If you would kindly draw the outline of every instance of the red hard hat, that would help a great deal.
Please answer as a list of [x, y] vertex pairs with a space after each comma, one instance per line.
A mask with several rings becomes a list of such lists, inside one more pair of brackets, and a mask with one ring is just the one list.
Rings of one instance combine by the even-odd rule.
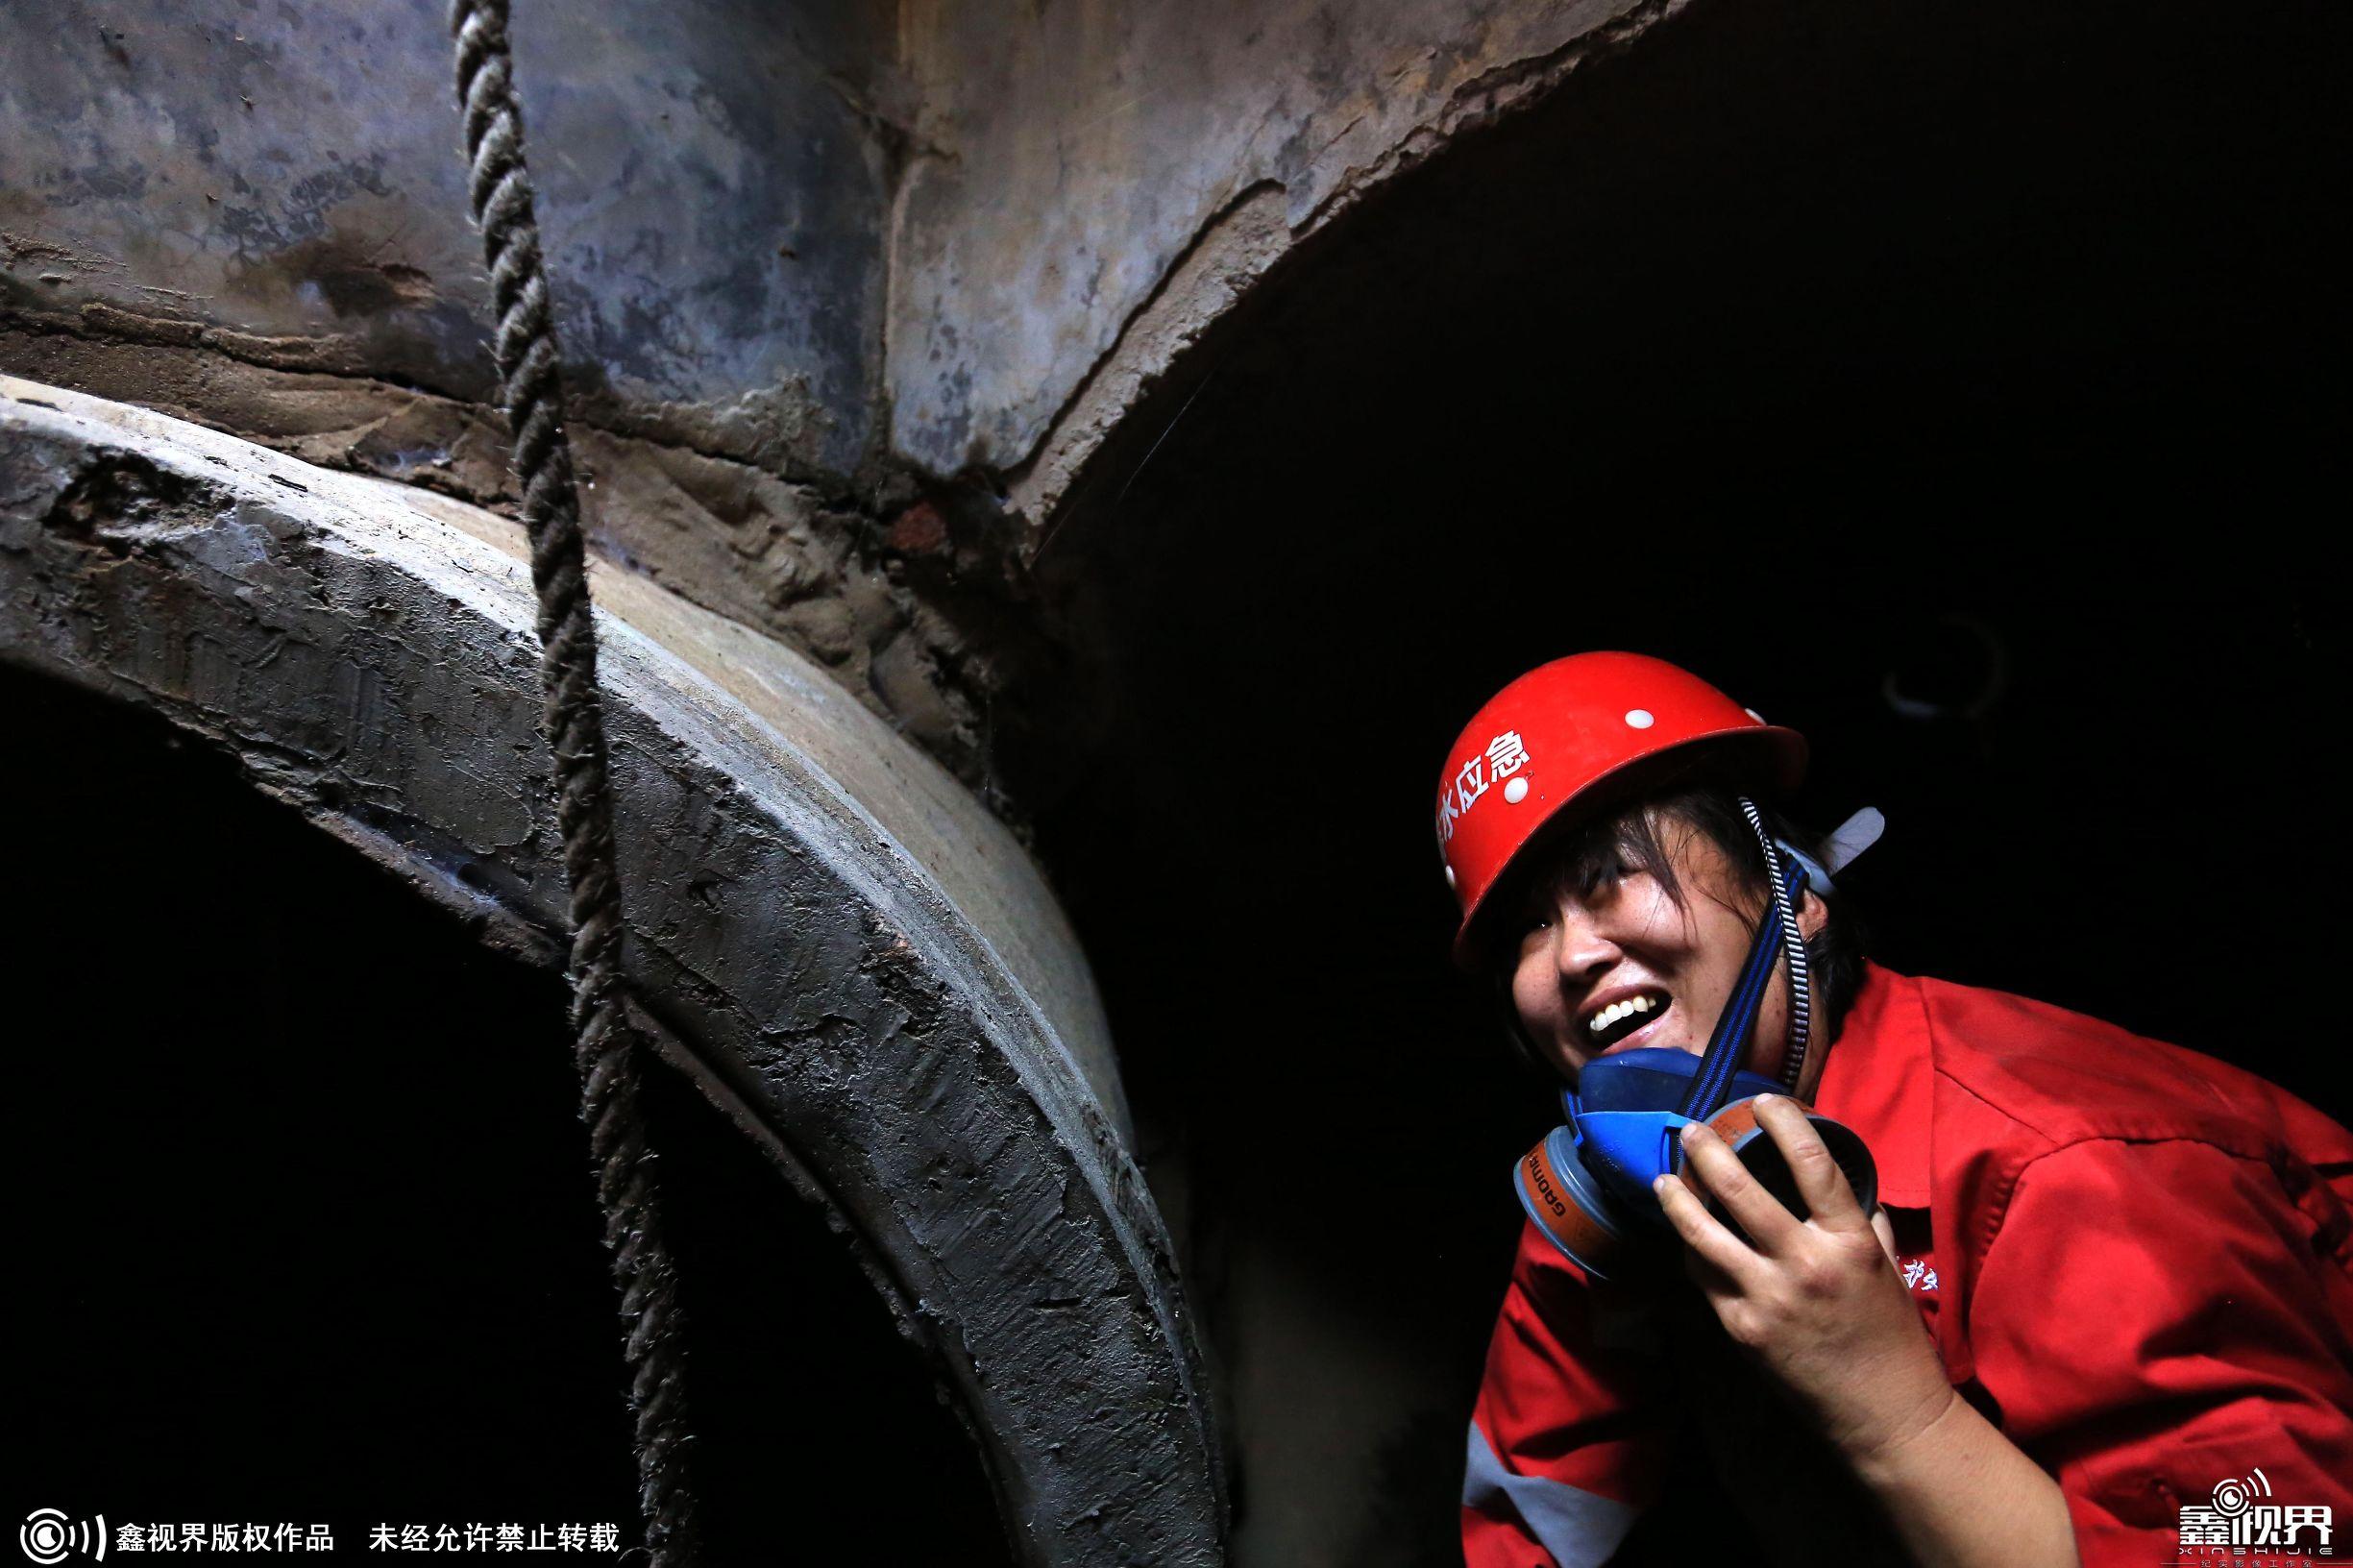
[[1739, 780], [1763, 792], [1793, 789], [1803, 773], [1807, 746], [1797, 731], [1773, 725], [1688, 672], [1655, 658], [1626, 652], [1587, 652], [1555, 660], [1519, 676], [1481, 708], [1451, 747], [1439, 781], [1436, 830], [1446, 874], [1463, 914], [1453, 947], [1457, 961], [1468, 966], [1476, 955], [1470, 933], [1490, 892], [1541, 829], [1628, 802], [1655, 773], [1651, 762], [1673, 752], [1679, 760], [1704, 747]]

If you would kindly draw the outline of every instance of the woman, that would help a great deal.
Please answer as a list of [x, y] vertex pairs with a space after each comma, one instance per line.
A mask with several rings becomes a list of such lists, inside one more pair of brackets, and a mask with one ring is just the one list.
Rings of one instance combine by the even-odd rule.
[[[1892, 973], [1860, 958], [1829, 881], [1837, 861], [1771, 813], [1769, 799], [1798, 783], [1805, 747], [1680, 669], [1637, 655], [1593, 652], [1547, 664], [1506, 688], [1463, 730], [1441, 779], [1440, 845], [1462, 913], [1457, 958], [1498, 983], [1524, 1046], [1572, 1087], [1660, 1068], [1679, 1086], [1718, 1070], [1706, 1048], [1756, 1077], [1684, 1097], [1647, 1194], [1585, 1123], [1530, 1155], [1526, 1227], [1474, 1416], [1461, 1523], [1471, 1565], [1600, 1563], [1673, 1536], [1695, 1556], [1851, 1561], [1878, 1556], [1933, 1564], [2134, 1566], [2344, 1556], [2334, 1531], [2353, 1527], [2353, 1136], [2292, 1095], [2229, 1066], [2021, 997]], [[1653, 1509], [1705, 1468], [1743, 1519]], [[1825, 1140], [1847, 1129], [1870, 1151], [1878, 1204], [1868, 1213]], [[1787, 1164], [1786, 1206], [1760, 1182], [1770, 1149]], [[1738, 1158], [1708, 1123], [1752, 1128]]]

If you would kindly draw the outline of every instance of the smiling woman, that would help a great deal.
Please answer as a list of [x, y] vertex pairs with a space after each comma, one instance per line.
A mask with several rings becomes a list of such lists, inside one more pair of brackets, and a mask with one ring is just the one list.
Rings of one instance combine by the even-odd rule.
[[[1699, 1425], [1720, 1479], [1773, 1560], [2139, 1565], [2174, 1556], [2207, 1498], [2250, 1465], [2316, 1523], [2353, 1495], [2353, 1134], [2245, 1071], [2055, 1008], [1872, 966], [1826, 901], [1843, 848], [1799, 845], [1745, 794], [1794, 787], [1803, 745], [1671, 664], [1600, 652], [1553, 661], [1506, 687], [1464, 728], [1439, 779], [1439, 844], [1462, 914], [1457, 956], [1496, 975], [1531, 1052], [1567, 1082], [1568, 1121], [1522, 1163], [1525, 1228], [1470, 1433], [1461, 1530], [1472, 1565], [1642, 1561], [1644, 1518], [1680, 1519], [1679, 1429]], [[1490, 766], [1523, 788], [1497, 793]]]
[[[1699, 1053], [1708, 1038], [1692, 1020], [1718, 1016], [1737, 975], [1737, 952], [1755, 933], [1770, 904], [1771, 885], [1761, 847], [1742, 816], [1736, 788], [1729, 780], [1672, 786], [1646, 803], [1580, 829], [1503, 894], [1513, 919], [1491, 934], [1497, 966], [1507, 969], [1509, 999], [1529, 1048], [1568, 1078], [1588, 1059], [1629, 1049], [1668, 1046]], [[1862, 979], [1862, 938], [1844, 899], [1816, 883], [1802, 894], [1798, 913], [1807, 948], [1816, 1017], [1833, 1034]], [[1571, 1017], [1561, 1007], [1561, 975], [1607, 960], [1627, 947], [1650, 955], [1651, 973], [1628, 972], [1606, 991], [1591, 991]], [[1759, 807], [1770, 834], [1821, 861], [1827, 847], [1771, 807]], [[1786, 1036], [1786, 997], [1777, 988], [1767, 996], [1758, 1038], [1776, 1041]], [[1728, 920], [1741, 927], [1738, 934], [1717, 930]], [[1795, 1086], [1802, 1098], [1815, 1079]], [[1777, 1061], [1756, 1070], [1777, 1072]]]

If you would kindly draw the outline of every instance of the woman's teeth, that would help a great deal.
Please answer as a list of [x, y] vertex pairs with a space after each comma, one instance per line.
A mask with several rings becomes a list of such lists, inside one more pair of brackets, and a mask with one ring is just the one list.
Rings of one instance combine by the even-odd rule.
[[1586, 1025], [1589, 1036], [1598, 1041], [1605, 1041], [1615, 1034], [1630, 1033], [1632, 1028], [1640, 1026], [1639, 1020], [1651, 1015], [1663, 1006], [1663, 999], [1645, 994], [1625, 999], [1605, 1008], [1591, 1018]]

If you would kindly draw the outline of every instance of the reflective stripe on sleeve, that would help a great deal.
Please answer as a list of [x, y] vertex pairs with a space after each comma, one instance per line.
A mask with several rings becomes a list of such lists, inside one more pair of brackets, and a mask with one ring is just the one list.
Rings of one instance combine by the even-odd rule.
[[1619, 1548], [1639, 1515], [1637, 1507], [1555, 1480], [1512, 1473], [1498, 1458], [1484, 1434], [1474, 1421], [1470, 1426], [1462, 1505], [1497, 1520], [1518, 1518], [1531, 1537], [1565, 1568], [1598, 1568]]

